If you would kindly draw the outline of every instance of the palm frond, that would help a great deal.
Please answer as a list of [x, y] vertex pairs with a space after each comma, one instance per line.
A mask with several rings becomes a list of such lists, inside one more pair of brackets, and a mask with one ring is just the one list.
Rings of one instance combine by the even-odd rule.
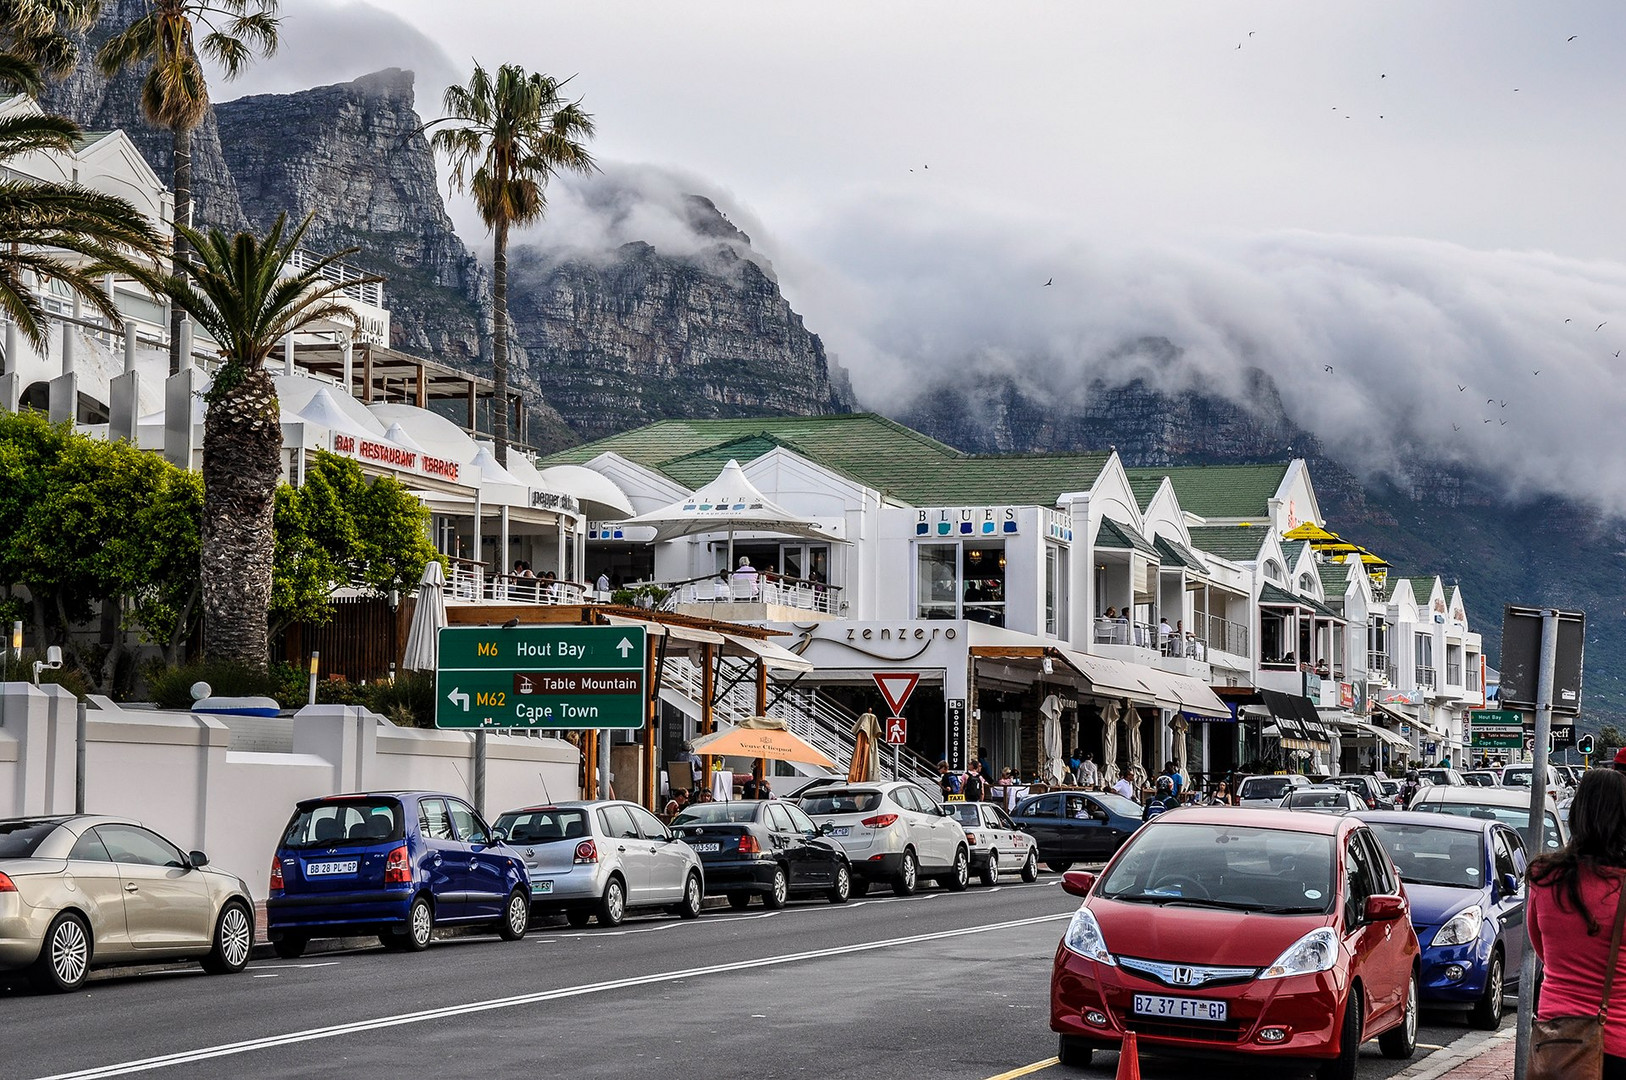
[[44, 90], [45, 82], [40, 65], [15, 54], [7, 53], [0, 53], [0, 87], [6, 87], [13, 91], [33, 96], [39, 95]]
[[74, 142], [82, 133], [78, 125], [65, 117], [48, 114], [23, 114], [0, 118], [0, 162], [25, 153], [34, 152], [70, 152]]

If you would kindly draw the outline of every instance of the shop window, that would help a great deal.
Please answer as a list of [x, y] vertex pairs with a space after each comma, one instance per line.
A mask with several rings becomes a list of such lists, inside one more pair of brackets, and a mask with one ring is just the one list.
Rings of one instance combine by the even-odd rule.
[[1045, 554], [1045, 634], [1059, 636], [1063, 621], [1062, 610], [1064, 583], [1064, 570], [1061, 550], [1057, 545], [1047, 544]]
[[1004, 626], [1006, 557], [1002, 543], [979, 542], [963, 544], [917, 544], [917, 617], [924, 619], [965, 619], [998, 626]]

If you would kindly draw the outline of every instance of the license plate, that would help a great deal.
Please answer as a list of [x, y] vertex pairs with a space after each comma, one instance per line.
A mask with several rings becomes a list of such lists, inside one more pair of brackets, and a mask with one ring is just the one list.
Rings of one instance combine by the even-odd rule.
[[839, 837], [844, 837], [850, 835], [850, 827], [833, 827], [831, 833], [832, 836]]
[[325, 876], [356, 873], [358, 864], [357, 860], [349, 860], [306, 864], [306, 877]]
[[542, 881], [533, 881], [531, 884], [531, 890], [534, 895], [550, 894], [553, 890], [553, 881], [548, 880]]
[[1155, 995], [1134, 994], [1133, 1011], [1139, 1015], [1172, 1019], [1222, 1022], [1227, 1019], [1227, 1002], [1222, 1000], [1193, 999]]
[[699, 853], [712, 853], [719, 852], [721, 845], [717, 842], [711, 842], [709, 843], [697, 843], [692, 845], [693, 850]]

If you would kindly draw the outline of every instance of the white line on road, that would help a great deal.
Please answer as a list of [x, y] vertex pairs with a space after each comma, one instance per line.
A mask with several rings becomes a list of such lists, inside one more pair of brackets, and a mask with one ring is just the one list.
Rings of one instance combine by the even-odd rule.
[[252, 977], [256, 979], [267, 979], [280, 977], [280, 973], [265, 973], [263, 974], [254, 974]]
[[339, 961], [270, 965], [260, 964], [255, 965], [256, 970], [265, 971], [320, 968], [339, 965]]
[[295, 1032], [135, 1060], [50, 1076], [39, 1080], [98, 1080], [248, 1053], [278, 1047], [478, 1013], [710, 975], [775, 966], [1024, 927], [1071, 918], [1072, 912], [1063, 913], [769, 957], [582, 985], [438, 1008]]

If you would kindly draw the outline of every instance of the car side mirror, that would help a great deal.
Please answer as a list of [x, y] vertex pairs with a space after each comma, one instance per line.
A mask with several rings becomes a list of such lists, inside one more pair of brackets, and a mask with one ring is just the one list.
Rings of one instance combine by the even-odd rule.
[[1364, 914], [1367, 919], [1373, 921], [1394, 921], [1405, 917], [1408, 913], [1408, 906], [1404, 897], [1396, 895], [1375, 895], [1367, 898]]
[[504, 844], [508, 842], [509, 837], [505, 830], [499, 829], [494, 829], [492, 833], [492, 842], [496, 844]]
[[1086, 871], [1069, 871], [1063, 874], [1062, 885], [1064, 891], [1074, 896], [1083, 897], [1087, 896], [1096, 881], [1096, 874]]
[[191, 868], [198, 869], [205, 867], [209, 864], [208, 858], [204, 852], [198, 850], [194, 850], [188, 853], [188, 861]]
[[1502, 891], [1505, 895], [1516, 895], [1520, 889], [1520, 884], [1519, 880], [1515, 874], [1509, 872], [1503, 873], [1499, 879], [1499, 884]]

